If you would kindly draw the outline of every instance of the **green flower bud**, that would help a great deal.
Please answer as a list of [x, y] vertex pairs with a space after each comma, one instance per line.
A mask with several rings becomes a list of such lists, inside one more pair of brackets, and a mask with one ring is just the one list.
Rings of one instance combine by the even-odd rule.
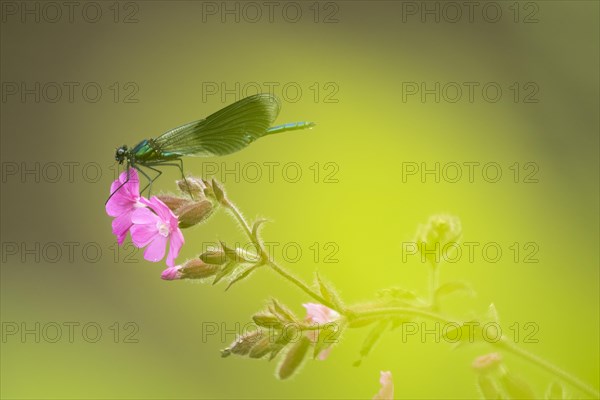
[[227, 256], [225, 252], [221, 249], [214, 250], [208, 250], [201, 254], [199, 257], [201, 260], [209, 264], [220, 265], [224, 264], [227, 260]]
[[440, 255], [452, 250], [452, 245], [458, 242], [462, 235], [461, 223], [459, 218], [451, 215], [442, 214], [431, 216], [426, 225], [420, 225], [417, 231], [415, 240], [418, 249], [426, 260], [433, 264], [438, 264], [440, 261]]
[[262, 312], [256, 314], [252, 317], [254, 322], [259, 326], [263, 327], [276, 328], [281, 328], [283, 325], [281, 321], [277, 317], [271, 313], [266, 311]]
[[277, 375], [282, 380], [288, 378], [294, 374], [302, 364], [310, 347], [311, 343], [309, 339], [305, 336], [302, 336], [299, 340], [290, 347], [278, 368]]
[[200, 259], [192, 259], [187, 261], [179, 268], [178, 272], [180, 277], [179, 279], [202, 279], [210, 277], [215, 275], [219, 271], [220, 267], [219, 265], [208, 264]]
[[192, 203], [192, 200], [188, 198], [178, 197], [174, 195], [168, 194], [161, 194], [157, 196], [168, 208], [175, 213], [180, 208]]
[[175, 213], [179, 219], [179, 228], [187, 228], [198, 224], [204, 221], [210, 217], [214, 210], [213, 205], [208, 199], [201, 199], [203, 200], [193, 201], [188, 203], [177, 209]]
[[231, 354], [242, 355], [247, 355], [256, 343], [258, 343], [266, 333], [262, 330], [259, 329], [248, 333], [239, 337], [227, 348], [221, 351], [222, 357], [227, 357]]
[[191, 177], [185, 177], [187, 178], [176, 181], [179, 188], [183, 193], [188, 193], [196, 199], [200, 198], [204, 198], [205, 196], [204, 192], [207, 187], [203, 180], [199, 178]]

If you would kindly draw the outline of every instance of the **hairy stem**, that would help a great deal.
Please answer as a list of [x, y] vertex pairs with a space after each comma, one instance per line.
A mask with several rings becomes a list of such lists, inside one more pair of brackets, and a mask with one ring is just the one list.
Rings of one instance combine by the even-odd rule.
[[289, 273], [275, 262], [270, 259], [267, 262], [273, 270], [281, 276], [289, 281], [295, 285], [307, 294], [320, 303], [338, 312], [343, 315], [345, 314], [345, 311], [340, 309], [335, 305], [325, 299], [313, 290], [300, 280]]
[[[430, 287], [431, 311], [417, 308], [405, 307], [388, 307], [355, 312], [341, 309], [324, 298], [299, 279], [289, 273], [269, 256], [260, 240], [254, 236], [251, 227], [237, 207], [230, 201], [226, 199], [224, 206], [229, 209], [244, 231], [247, 236], [257, 247], [264, 264], [268, 264], [272, 270], [293, 284], [318, 302], [346, 316], [355, 319], [374, 317], [382, 317], [398, 315], [409, 315], [426, 318], [438, 322], [460, 324], [460, 322], [449, 319], [436, 312], [438, 307], [435, 293], [439, 284], [439, 269], [437, 264], [432, 264], [430, 279]], [[506, 337], [502, 337], [500, 341], [491, 344], [496, 347], [512, 353], [542, 368], [576, 388], [594, 398], [600, 397], [600, 393], [594, 388], [567, 372], [545, 360], [511, 343]]]
[[430, 306], [432, 311], [438, 311], [438, 306], [437, 301], [436, 292], [439, 286], [439, 264], [432, 262], [430, 272], [430, 285], [429, 289], [430, 293]]
[[495, 346], [519, 356], [547, 371], [578, 389], [582, 392], [594, 398], [600, 398], [600, 393], [596, 389], [567, 372], [545, 360], [536, 355], [525, 350], [517, 346], [505, 337], [502, 337], [500, 341], [494, 343]]
[[228, 199], [224, 204], [225, 207], [229, 209], [244, 231], [248, 238], [250, 240], [254, 243], [258, 250], [260, 256], [265, 264], [268, 264], [272, 270], [296, 286], [318, 302], [338, 312], [343, 315], [345, 315], [345, 311], [325, 299], [319, 294], [313, 290], [306, 284], [288, 272], [274, 261], [269, 254], [265, 251], [264, 246], [258, 238], [254, 236], [248, 222], [236, 206]]
[[[574, 376], [551, 363], [517, 346], [505, 337], [502, 337], [500, 341], [491, 344], [496, 347], [516, 355], [549, 372], [558, 378], [570, 384], [584, 393], [594, 398], [600, 397], [600, 393], [594, 388]], [[356, 312], [354, 316], [357, 318], [365, 317], [382, 316], [380, 317], [399, 315], [413, 315], [444, 323], [460, 324], [460, 322], [452, 320], [438, 313], [416, 308], [406, 307], [390, 307]]]
[[355, 312], [354, 316], [356, 319], [374, 317], [380, 316], [382, 317], [404, 315], [409, 315], [427, 318], [436, 321], [444, 323], [461, 323], [447, 318], [437, 313], [424, 309], [409, 307], [386, 307]]

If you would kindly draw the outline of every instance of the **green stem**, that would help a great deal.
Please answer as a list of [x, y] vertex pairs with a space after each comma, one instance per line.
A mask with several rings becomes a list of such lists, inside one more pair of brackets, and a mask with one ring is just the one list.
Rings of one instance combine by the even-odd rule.
[[381, 316], [382, 317], [396, 315], [410, 315], [427, 318], [436, 321], [444, 323], [461, 323], [459, 322], [453, 321], [437, 313], [423, 309], [407, 307], [387, 307], [381, 308], [354, 312], [355, 319]]
[[525, 359], [556, 376], [580, 390], [582, 392], [594, 398], [599, 398], [600, 394], [597, 390], [569, 373], [541, 358], [517, 346], [513, 343], [509, 341], [506, 337], [502, 337], [500, 341], [494, 343], [494, 345], [504, 350], [512, 353], [524, 359]]
[[438, 310], [437, 298], [436, 297], [436, 292], [439, 286], [439, 265], [434, 262], [432, 262], [430, 273], [430, 285], [429, 289], [430, 293], [430, 300], [431, 310], [436, 311]]
[[[264, 263], [270, 265], [271, 269], [303, 291], [308, 295], [322, 304], [337, 311], [343, 315], [348, 315], [347, 311], [341, 309], [325, 299], [300, 280], [286, 271], [280, 266], [266, 253], [262, 244], [253, 234], [250, 226], [236, 206], [228, 200], [223, 204], [229, 209], [240, 224], [248, 237], [257, 246]], [[352, 313], [352, 318], [356, 319], [377, 316], [383, 317], [393, 315], [412, 315], [425, 318], [444, 323], [457, 323], [435, 312], [437, 308], [435, 295], [439, 282], [439, 268], [433, 263], [430, 278], [430, 285], [431, 311], [416, 308], [404, 307], [393, 307], [374, 309]], [[600, 393], [594, 388], [565, 371], [543, 359], [525, 350], [518, 347], [504, 337], [493, 345], [527, 360], [577, 388], [588, 395], [596, 398], [600, 397]]]
[[311, 297], [320, 303], [338, 312], [344, 316], [346, 312], [324, 298], [314, 291], [307, 285], [299, 279], [289, 273], [275, 262], [265, 250], [263, 245], [258, 238], [254, 236], [249, 224], [236, 206], [230, 200], [226, 200], [223, 205], [230, 210], [233, 215], [243, 229], [249, 240], [251, 240], [257, 247], [264, 264], [268, 264], [272, 270], [299, 288]]
[[335, 305], [325, 299], [309, 287], [303, 282], [286, 271], [272, 260], [268, 258], [267, 262], [275, 272], [295, 285], [307, 294], [320, 303], [338, 312], [343, 315], [345, 315], [345, 311], [340, 309]]
[[227, 200], [223, 205], [232, 213], [238, 222], [241, 226], [245, 233], [252, 242], [255, 242], [252, 233], [252, 231], [248, 223], [243, 216], [237, 207], [231, 201]]
[[[600, 397], [600, 393], [594, 388], [574, 376], [545, 360], [519, 347], [512, 343], [504, 337], [500, 341], [491, 344], [497, 347], [514, 354], [530, 362], [547, 371], [588, 395], [594, 398]], [[382, 317], [396, 315], [411, 315], [418, 316], [445, 323], [461, 323], [449, 319], [440, 314], [425, 310], [406, 307], [390, 307], [357, 312], [353, 315], [357, 318], [378, 316]]]

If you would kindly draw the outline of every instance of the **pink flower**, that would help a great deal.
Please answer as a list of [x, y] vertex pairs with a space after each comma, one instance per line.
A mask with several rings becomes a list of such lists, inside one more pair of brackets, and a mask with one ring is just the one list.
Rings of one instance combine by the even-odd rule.
[[[132, 215], [135, 210], [145, 206], [140, 202], [139, 185], [139, 179], [136, 170], [132, 168], [127, 171], [122, 172], [117, 180], [113, 182], [110, 189], [112, 197], [108, 201], [105, 207], [106, 211], [109, 216], [115, 217], [112, 223], [113, 234], [117, 236], [118, 245], [121, 245], [126, 237], [128, 232], [132, 225], [131, 219]], [[127, 174], [129, 174], [129, 180], [127, 181]]]
[[184, 238], [178, 226], [178, 219], [168, 207], [160, 200], [155, 195], [149, 200], [141, 197], [140, 201], [150, 208], [139, 208], [134, 211], [131, 217], [131, 221], [133, 224], [130, 229], [132, 240], [135, 245], [140, 248], [147, 247], [144, 253], [144, 258], [149, 261], [157, 262], [163, 259], [165, 254], [167, 244], [169, 240], [171, 241], [166, 263], [168, 267], [173, 267], [175, 259], [178, 255], [181, 248], [184, 243]]
[[394, 392], [394, 387], [392, 379], [392, 375], [390, 371], [380, 371], [380, 380], [381, 388], [379, 392], [373, 397], [373, 400], [393, 400]]
[[[337, 312], [321, 304], [315, 303], [306, 303], [302, 305], [307, 309], [306, 321], [313, 324], [324, 325], [334, 322], [340, 318], [340, 314]], [[321, 361], [328, 357], [332, 347], [327, 347], [320, 352], [318, 357]], [[318, 331], [308, 331], [307, 334], [310, 340], [316, 343], [318, 338]]]
[[161, 275], [161, 279], [166, 280], [175, 280], [180, 279], [180, 275], [181, 275], [179, 271], [181, 267], [180, 265], [172, 267], [169, 267], [163, 271]]

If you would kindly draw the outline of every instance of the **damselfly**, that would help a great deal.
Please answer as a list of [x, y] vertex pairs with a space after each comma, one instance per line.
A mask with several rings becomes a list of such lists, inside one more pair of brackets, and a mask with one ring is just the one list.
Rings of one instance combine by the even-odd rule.
[[[271, 127], [280, 110], [280, 103], [277, 97], [269, 94], [257, 94], [238, 101], [201, 120], [191, 122], [168, 131], [157, 138], [143, 140], [131, 149], [124, 145], [116, 149], [115, 160], [121, 164], [126, 162], [127, 172], [131, 166], [136, 169], [149, 180], [142, 193], [148, 188], [150, 193], [152, 184], [163, 172], [155, 167], [163, 166], [174, 166], [178, 168], [185, 180], [182, 157], [187, 156], [204, 157], [221, 156], [233, 153], [241, 150], [257, 139], [267, 135], [296, 130], [311, 128], [316, 124], [309, 122], [295, 122]], [[144, 167], [157, 173], [156, 177], [152, 178], [140, 168]], [[110, 195], [109, 199], [127, 182], [126, 180]]]

